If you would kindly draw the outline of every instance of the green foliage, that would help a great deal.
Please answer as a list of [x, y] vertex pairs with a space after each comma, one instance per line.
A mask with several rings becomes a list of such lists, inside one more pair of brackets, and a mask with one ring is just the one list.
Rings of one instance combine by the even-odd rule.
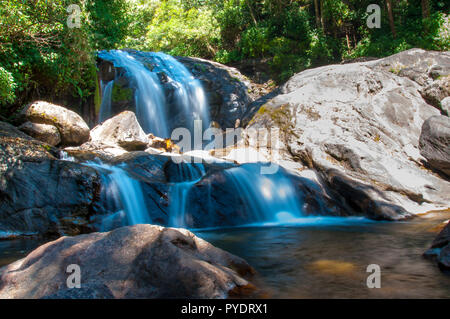
[[[95, 49], [102, 47], [109, 48], [115, 47], [122, 41], [126, 34], [125, 19], [120, 17], [126, 13], [126, 0], [55, 0], [51, 1], [41, 0], [26, 1], [10, 0], [4, 0], [0, 9], [0, 67], [4, 70], [8, 70], [15, 84], [9, 86], [10, 90], [15, 89], [15, 99], [13, 94], [8, 94], [8, 99], [3, 100], [4, 107], [2, 111], [9, 114], [17, 108], [35, 98], [43, 98], [51, 100], [66, 96], [72, 96], [76, 99], [87, 99], [94, 93], [96, 72], [95, 61]], [[80, 20], [81, 24], [80, 28], [69, 28], [67, 23], [70, 12], [66, 10], [72, 3], [80, 6], [81, 10]], [[2, 98], [5, 91], [4, 78], [2, 74]]]
[[[356, 57], [369, 56], [382, 57], [414, 47], [419, 47], [431, 50], [449, 50], [450, 43], [449, 30], [448, 1], [430, 0], [430, 15], [424, 18], [420, 0], [404, 0], [392, 1], [396, 36], [392, 33], [384, 0], [317, 0], [319, 16], [316, 17], [315, 1], [311, 0], [52, 0], [3, 0], [0, 9], [0, 111], [9, 113], [36, 97], [52, 100], [65, 96], [72, 96], [79, 100], [86, 100], [92, 97], [99, 105], [96, 78], [95, 55], [96, 50], [128, 47], [147, 51], [164, 51], [170, 54], [203, 57], [223, 63], [230, 63], [250, 59], [263, 59], [269, 63], [272, 78], [280, 83], [303, 69]], [[369, 4], [379, 4], [382, 11], [381, 29], [369, 29], [366, 24], [367, 13], [366, 9]], [[81, 7], [81, 27], [72, 29], [67, 26], [67, 8], [72, 3]]]
[[174, 55], [183, 55], [209, 57], [214, 57], [216, 50], [214, 46], [217, 41], [218, 34], [217, 23], [214, 17], [212, 10], [206, 7], [199, 8], [193, 7], [187, 8], [180, 5], [180, 1], [174, 0], [162, 1], [160, 6], [155, 9], [150, 23], [148, 26], [144, 44], [141, 47], [145, 49], [150, 49], [154, 51], [164, 51]]
[[14, 92], [17, 86], [11, 73], [6, 70], [2, 67], [0, 67], [0, 104], [2, 105], [13, 102], [15, 98], [15, 94]]

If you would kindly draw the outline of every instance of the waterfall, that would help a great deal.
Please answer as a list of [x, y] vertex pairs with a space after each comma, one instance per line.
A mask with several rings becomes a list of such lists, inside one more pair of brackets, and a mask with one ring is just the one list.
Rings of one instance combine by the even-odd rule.
[[286, 223], [303, 216], [299, 201], [294, 187], [289, 179], [281, 168], [275, 174], [265, 175], [260, 173], [261, 166], [257, 164], [244, 164], [244, 165], [226, 170], [225, 173], [242, 199], [249, 215], [249, 223], [276, 222]]
[[112, 50], [108, 52], [104, 51], [99, 52], [99, 57], [109, 61], [113, 62], [116, 67], [124, 68], [133, 81], [136, 88], [135, 93], [136, 115], [144, 131], [162, 137], [169, 137], [166, 117], [165, 102], [165, 97], [159, 80], [156, 74], [147, 69], [142, 62], [139, 61], [127, 52], [119, 50]]
[[175, 92], [177, 103], [182, 106], [183, 111], [186, 117], [193, 120], [202, 120], [204, 126], [208, 127], [210, 122], [209, 117], [209, 108], [206, 96], [203, 88], [199, 80], [194, 78], [194, 77], [184, 65], [171, 56], [161, 52], [151, 53], [150, 54], [157, 62], [154, 71], [161, 72], [167, 75], [169, 79], [175, 82], [177, 89]]
[[99, 122], [101, 123], [103, 122], [112, 116], [111, 103], [113, 84], [114, 86], [114, 80], [112, 80], [104, 87], [102, 100], [101, 103], [99, 117]]
[[205, 170], [203, 164], [192, 164], [184, 162], [177, 166], [178, 170], [178, 174], [175, 178], [182, 181], [172, 184], [170, 194], [171, 202], [169, 210], [169, 226], [174, 227], [187, 227], [186, 222], [186, 211], [188, 203], [188, 197], [190, 189], [205, 175]]
[[[174, 114], [181, 113], [189, 124], [187, 128], [193, 130], [193, 120], [201, 120], [205, 128], [209, 126], [209, 109], [206, 95], [200, 81], [195, 78], [184, 65], [171, 56], [160, 52], [144, 52], [132, 53], [119, 50], [99, 51], [99, 57], [113, 63], [116, 68], [123, 68], [126, 72], [131, 81], [131, 85], [135, 90], [136, 117], [146, 133], [151, 133], [157, 136], [165, 138], [170, 137], [171, 126], [167, 119], [170, 105], [167, 100], [172, 96], [177, 107]], [[112, 117], [110, 104], [106, 103], [102, 105], [100, 113]], [[103, 95], [103, 101], [111, 98], [106, 94], [111, 94], [107, 87]], [[165, 91], [165, 83], [169, 83], [172, 89], [174, 93]], [[177, 108], [182, 109], [180, 113]]]
[[144, 224], [152, 223], [151, 222], [150, 216], [147, 210], [141, 186], [138, 181], [130, 177], [128, 173], [120, 166], [113, 166], [97, 162], [87, 162], [85, 165], [95, 168], [103, 173], [102, 177], [103, 179], [104, 189], [102, 189], [102, 196], [104, 196], [106, 203], [114, 208], [120, 208], [115, 214], [105, 217], [102, 222], [102, 230], [111, 230], [108, 224], [112, 223], [112, 219], [126, 217], [127, 225]]

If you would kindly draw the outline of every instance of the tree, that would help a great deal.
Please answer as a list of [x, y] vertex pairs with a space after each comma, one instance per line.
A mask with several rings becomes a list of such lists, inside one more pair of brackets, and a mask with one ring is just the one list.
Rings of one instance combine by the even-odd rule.
[[429, 17], [430, 15], [429, 0], [421, 0], [422, 11], [422, 15], [423, 19], [425, 19]]
[[320, 14], [319, 4], [319, 0], [314, 0], [315, 12], [316, 23], [316, 27], [319, 28], [321, 23]]
[[386, 4], [388, 13], [388, 17], [391, 31], [394, 38], [397, 36], [396, 31], [394, 19], [392, 1], [390, 0], [386, 0]]

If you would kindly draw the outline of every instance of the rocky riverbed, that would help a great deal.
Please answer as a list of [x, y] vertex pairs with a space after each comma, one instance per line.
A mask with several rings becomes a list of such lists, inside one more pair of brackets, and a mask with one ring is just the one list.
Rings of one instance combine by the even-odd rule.
[[[446, 105], [449, 94], [450, 56], [448, 52], [430, 52], [412, 49], [387, 58], [366, 62], [327, 66], [301, 72], [272, 92], [262, 89], [234, 69], [209, 61], [187, 58], [177, 58], [203, 84], [210, 107], [211, 124], [222, 137], [226, 128], [240, 128], [236, 144], [209, 151], [184, 152], [169, 138], [161, 138], [143, 130], [133, 97], [135, 88], [124, 68], [106, 60], [99, 61], [99, 79], [121, 86], [111, 104], [112, 117], [90, 129], [83, 118], [67, 108], [38, 100], [25, 107], [16, 126], [0, 121], [0, 234], [1, 238], [34, 237], [50, 239], [66, 236], [39, 248], [26, 258], [3, 269], [0, 285], [0, 295], [6, 297], [74, 297], [62, 288], [62, 275], [52, 275], [45, 271], [48, 267], [61, 268], [66, 261], [60, 255], [95, 263], [106, 258], [111, 265], [118, 261], [101, 250], [97, 259], [84, 252], [92, 245], [119, 251], [136, 244], [132, 258], [123, 263], [136, 278], [128, 282], [123, 274], [107, 274], [98, 282], [93, 281], [79, 297], [225, 297], [237, 286], [247, 291], [249, 282], [240, 275], [253, 272], [246, 262], [213, 247], [184, 230], [168, 230], [159, 226], [121, 227], [130, 225], [129, 210], [124, 202], [131, 201], [145, 207], [150, 223], [163, 226], [179, 226], [193, 229], [229, 227], [285, 221], [317, 216], [367, 218], [371, 220], [398, 221], [410, 220], [420, 213], [450, 207], [450, 122]], [[425, 255], [436, 259], [441, 268], [448, 269], [448, 225]], [[145, 280], [138, 276], [154, 277], [156, 270], [145, 261], [153, 255], [156, 265], [173, 272], [173, 282]], [[158, 74], [167, 96], [169, 110], [177, 100], [169, 97], [175, 86], [168, 75]], [[27, 290], [36, 274], [45, 282], [57, 280], [53, 286], [34, 291]], [[276, 174], [265, 176], [254, 174], [268, 161], [280, 166]], [[145, 67], [154, 63], [138, 52], [130, 51]], [[194, 274], [197, 281], [178, 283], [186, 273]], [[108, 276], [117, 276], [123, 281], [120, 287], [112, 285]], [[184, 123], [177, 117], [171, 117], [170, 128]], [[142, 288], [136, 283], [142, 280], [146, 283]], [[183, 270], [184, 262], [192, 266]], [[265, 163], [253, 163], [256, 159]]]

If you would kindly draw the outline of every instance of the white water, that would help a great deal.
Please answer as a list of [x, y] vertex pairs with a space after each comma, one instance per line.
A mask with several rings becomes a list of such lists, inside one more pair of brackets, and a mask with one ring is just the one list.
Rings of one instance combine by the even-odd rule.
[[288, 223], [303, 216], [299, 200], [295, 194], [295, 189], [290, 180], [284, 175], [283, 170], [279, 169], [276, 174], [269, 174], [265, 175], [261, 174], [260, 165], [244, 165], [226, 170], [225, 173], [229, 178], [245, 203], [249, 219], [249, 223]]
[[103, 195], [106, 197], [107, 201], [113, 201], [114, 206], [122, 208], [114, 214], [110, 216], [105, 217], [102, 223], [104, 230], [109, 230], [108, 226], [113, 218], [126, 216], [127, 221], [127, 225], [145, 224], [151, 223], [150, 215], [147, 210], [142, 189], [138, 181], [130, 177], [126, 171], [121, 166], [113, 166], [106, 164], [94, 162], [88, 162], [85, 165], [95, 168], [104, 173], [103, 175], [104, 183]]
[[178, 165], [179, 171], [179, 175], [183, 181], [174, 184], [171, 188], [170, 195], [171, 201], [169, 209], [169, 226], [174, 227], [181, 227], [186, 228], [186, 213], [188, 202], [187, 201], [190, 189], [205, 175], [205, 170], [203, 164], [195, 164], [183, 163], [183, 165]]
[[[174, 92], [176, 104], [180, 106], [188, 123], [192, 123], [192, 127], [187, 128], [193, 130], [194, 119], [202, 120], [205, 129], [210, 124], [208, 102], [203, 88], [199, 80], [195, 79], [186, 67], [171, 56], [160, 52], [140, 52], [139, 54], [152, 62], [153, 69], [149, 70], [143, 63], [130, 53], [119, 50], [112, 50], [110, 51], [100, 51], [99, 57], [111, 62], [117, 67], [121, 67], [125, 69], [134, 82], [135, 92], [136, 114], [137, 118], [145, 132], [153, 134], [160, 137], [166, 138], [170, 137], [170, 127], [167, 117], [168, 112], [165, 94], [162, 84], [157, 74], [161, 72], [166, 75], [168, 80], [176, 88]], [[112, 85], [110, 91], [107, 86], [104, 91], [100, 114], [100, 118], [104, 120], [112, 116], [110, 100]]]
[[200, 81], [194, 78], [194, 77], [184, 65], [171, 56], [161, 52], [149, 53], [158, 63], [154, 70], [163, 72], [168, 75], [169, 79], [174, 82], [178, 89], [175, 91], [177, 103], [182, 106], [186, 117], [193, 120], [202, 120], [203, 125], [209, 126], [209, 107], [205, 93]]
[[[167, 124], [165, 107], [166, 105], [164, 93], [157, 75], [149, 70], [139, 61], [127, 52], [119, 50], [112, 50], [108, 52], [104, 51], [99, 53], [99, 57], [109, 61], [113, 62], [115, 66], [124, 68], [133, 80], [136, 87], [135, 95], [136, 109], [136, 115], [144, 131], [164, 138], [169, 136]], [[110, 113], [107, 117], [111, 117]]]
[[103, 92], [102, 102], [101, 103], [99, 117], [99, 122], [101, 123], [108, 119], [111, 115], [112, 114], [111, 105], [112, 91], [114, 84], [114, 80], [113, 80], [109, 82], [108, 82], [106, 86], [104, 87]]

